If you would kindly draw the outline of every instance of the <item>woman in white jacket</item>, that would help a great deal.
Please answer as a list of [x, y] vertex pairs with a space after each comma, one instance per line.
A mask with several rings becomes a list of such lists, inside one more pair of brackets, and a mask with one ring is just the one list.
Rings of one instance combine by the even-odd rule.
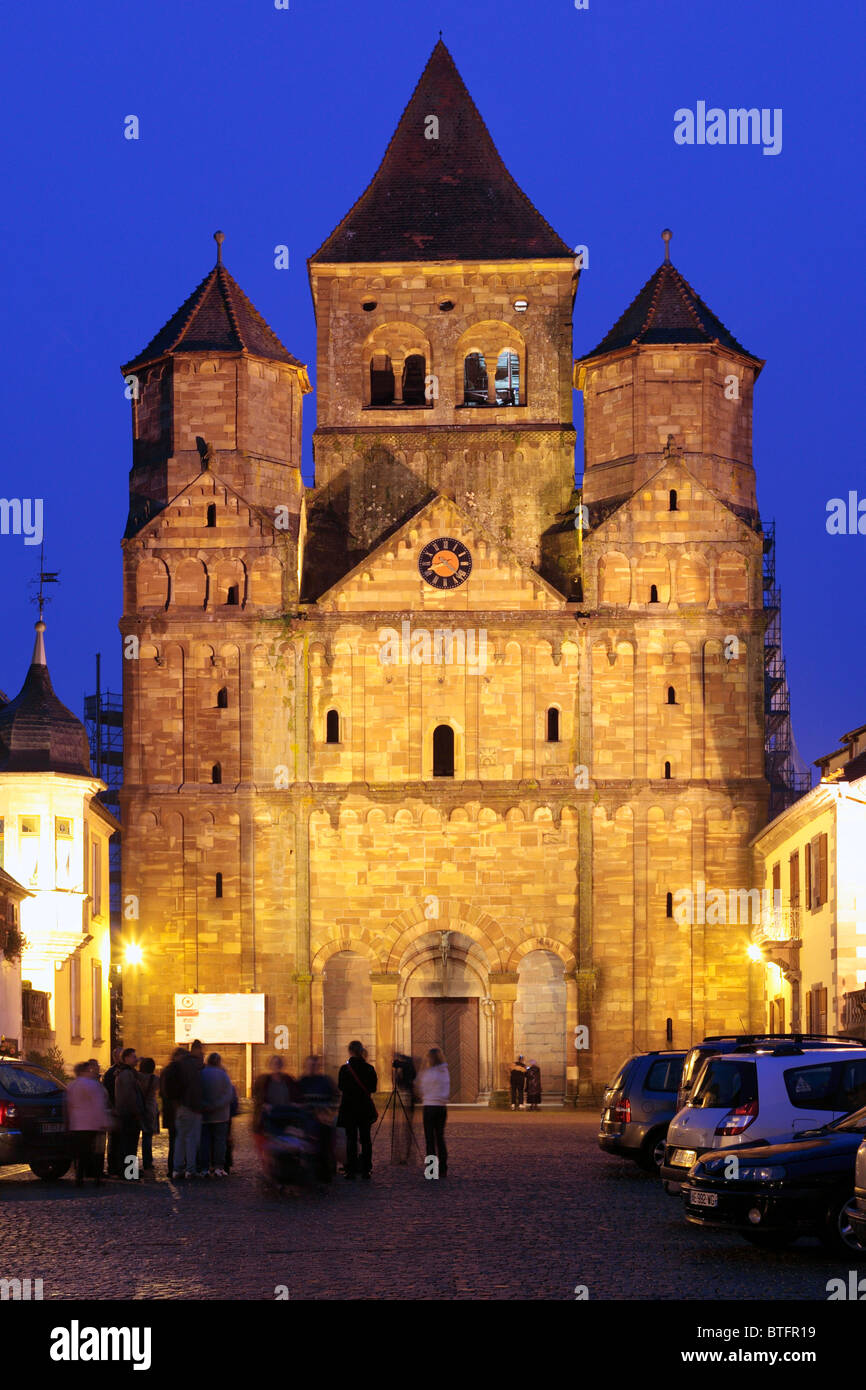
[[[434, 1047], [429, 1050], [417, 1082], [423, 1108], [423, 1123], [426, 1148], [425, 1177], [445, 1177], [447, 1173], [447, 1151], [444, 1136], [450, 1087], [449, 1071], [441, 1049]], [[431, 1169], [431, 1157], [436, 1159]]]

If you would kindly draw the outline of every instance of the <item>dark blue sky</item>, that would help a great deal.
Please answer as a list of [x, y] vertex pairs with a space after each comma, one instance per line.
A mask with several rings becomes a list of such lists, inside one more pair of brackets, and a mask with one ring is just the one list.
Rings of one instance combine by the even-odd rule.
[[[48, 613], [50, 663], [57, 693], [79, 712], [98, 648], [112, 687], [118, 688], [121, 552], [130, 459], [129, 408], [118, 367], [140, 350], [212, 266], [215, 228], [226, 231], [225, 263], [289, 349], [314, 369], [314, 323], [305, 262], [368, 183], [440, 31], [515, 178], [564, 239], [591, 248], [575, 309], [575, 351], [592, 348], [662, 260], [661, 228], [672, 226], [674, 263], [749, 351], [768, 360], [756, 390], [755, 457], [761, 514], [777, 521], [778, 565], [796, 737], [806, 759], [830, 750], [842, 731], [866, 721], [866, 648], [861, 640], [866, 536], [828, 536], [826, 502], [855, 488], [866, 499], [863, 459], [864, 187], [862, 159], [864, 8], [851, 0], [828, 7], [795, 1], [593, 0], [584, 12], [568, 0], [500, 0], [494, 5], [396, 0], [291, 0], [288, 12], [265, 0], [155, 0], [136, 6], [88, 0], [78, 6], [8, 6], [4, 12], [2, 72], [2, 277], [4, 432], [0, 495], [45, 498], [46, 566], [62, 573]], [[766, 157], [759, 147], [681, 147], [673, 141], [675, 111], [698, 103], [783, 109], [783, 151]], [[3, 618], [0, 688], [16, 693], [29, 660], [35, 611], [27, 602], [39, 552], [10, 536], [0, 537]], [[305, 473], [310, 472], [314, 400], [306, 398]], [[290, 246], [291, 269], [275, 270], [273, 247]], [[139, 141], [123, 139], [124, 117], [140, 119]]]

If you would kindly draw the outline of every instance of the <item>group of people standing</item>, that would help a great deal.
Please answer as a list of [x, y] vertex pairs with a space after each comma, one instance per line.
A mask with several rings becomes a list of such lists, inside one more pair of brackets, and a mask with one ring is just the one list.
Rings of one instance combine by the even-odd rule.
[[113, 1179], [154, 1179], [153, 1136], [160, 1131], [160, 1109], [169, 1140], [167, 1174], [175, 1180], [196, 1177], [227, 1177], [230, 1166], [230, 1124], [239, 1107], [237, 1093], [216, 1052], [205, 1058], [202, 1043], [195, 1040], [188, 1050], [179, 1046], [158, 1078], [153, 1058], [138, 1058], [134, 1048], [115, 1049], [112, 1064], [101, 1078], [97, 1060], [76, 1064], [73, 1079], [65, 1091], [66, 1126], [71, 1136], [78, 1186], [90, 1175], [98, 1185], [104, 1177], [106, 1141], [108, 1137], [107, 1177]]
[[538, 1110], [542, 1098], [541, 1073], [538, 1064], [533, 1061], [526, 1063], [521, 1054], [513, 1065], [510, 1075], [511, 1110], [525, 1109]]

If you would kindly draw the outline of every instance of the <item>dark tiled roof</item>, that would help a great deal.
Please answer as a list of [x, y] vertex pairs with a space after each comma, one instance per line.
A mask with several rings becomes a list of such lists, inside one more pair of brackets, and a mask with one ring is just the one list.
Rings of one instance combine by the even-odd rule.
[[33, 896], [22, 884], [7, 872], [0, 868], [0, 896], [6, 895], [10, 895], [16, 898], [23, 898], [29, 896]]
[[301, 367], [301, 363], [289, 353], [223, 265], [219, 261], [192, 294], [138, 356], [124, 366], [123, 371], [127, 372], [168, 353], [214, 351], [247, 351], [255, 355]]
[[92, 778], [88, 741], [84, 726], [61, 702], [53, 691], [42, 644], [43, 624], [37, 624], [37, 637], [33, 660], [20, 693], [0, 710], [0, 772], [56, 772]]
[[[377, 170], [366, 190], [312, 258], [312, 263], [549, 258], [572, 257], [573, 251], [551, 228], [509, 174], [445, 44], [439, 39]], [[438, 139], [425, 138], [425, 120], [432, 114], [439, 119]]]
[[617, 351], [633, 344], [690, 344], [718, 342], [728, 348], [760, 362], [738, 342], [719, 319], [713, 314], [672, 263], [664, 261], [599, 345], [591, 352], [584, 354], [582, 360]]

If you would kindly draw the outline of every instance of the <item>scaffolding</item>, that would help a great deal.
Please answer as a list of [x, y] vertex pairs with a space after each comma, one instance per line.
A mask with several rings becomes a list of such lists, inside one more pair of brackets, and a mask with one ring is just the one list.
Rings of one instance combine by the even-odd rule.
[[811, 774], [800, 756], [793, 736], [790, 708], [790, 695], [782, 646], [781, 594], [776, 578], [775, 521], [763, 526], [763, 604], [767, 617], [764, 645], [765, 772], [770, 786], [769, 818], [773, 819], [811, 789]]

